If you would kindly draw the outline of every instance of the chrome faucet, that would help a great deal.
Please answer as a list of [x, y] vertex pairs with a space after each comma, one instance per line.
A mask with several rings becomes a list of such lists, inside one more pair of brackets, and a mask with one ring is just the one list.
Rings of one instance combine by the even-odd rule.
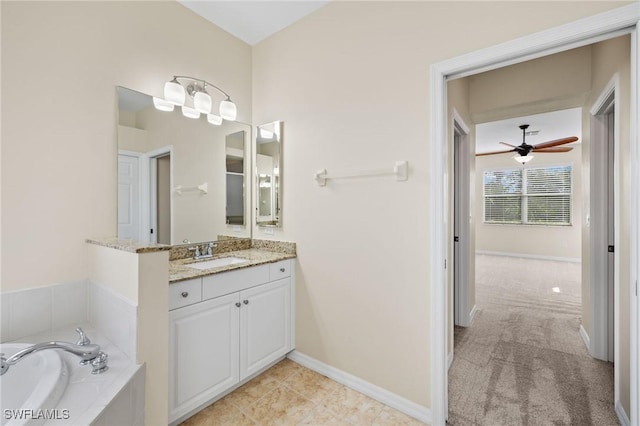
[[204, 243], [201, 247], [197, 245], [189, 248], [190, 251], [194, 251], [194, 255], [193, 259], [196, 260], [204, 259], [213, 257], [213, 248], [217, 247], [217, 243], [210, 242], [208, 243]]
[[9, 367], [16, 364], [26, 357], [36, 352], [47, 349], [60, 349], [73, 354], [81, 358], [80, 365], [91, 364], [92, 368], [92, 374], [99, 374], [108, 370], [107, 360], [109, 356], [100, 350], [100, 346], [96, 344], [91, 344], [89, 340], [82, 329], [79, 327], [75, 329], [79, 336], [77, 343], [59, 342], [54, 341], [35, 344], [17, 352], [8, 358], [4, 358], [4, 354], [0, 354], [0, 375], [4, 375], [8, 371]]

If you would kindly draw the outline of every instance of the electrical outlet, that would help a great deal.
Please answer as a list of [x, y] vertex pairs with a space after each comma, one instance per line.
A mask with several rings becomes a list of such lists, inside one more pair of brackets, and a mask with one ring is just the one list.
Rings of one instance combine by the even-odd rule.
[[273, 235], [274, 233], [274, 231], [272, 227], [264, 227], [263, 230], [264, 233], [268, 235]]

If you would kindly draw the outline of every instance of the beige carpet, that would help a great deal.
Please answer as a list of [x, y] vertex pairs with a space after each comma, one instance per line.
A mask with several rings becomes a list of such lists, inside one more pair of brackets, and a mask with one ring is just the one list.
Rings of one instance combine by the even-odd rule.
[[572, 263], [480, 255], [476, 256], [476, 301], [478, 312], [470, 328], [455, 327], [454, 361], [449, 372], [449, 423], [457, 426], [468, 425], [618, 425], [614, 407], [613, 382], [613, 364], [596, 360], [590, 357], [578, 333], [580, 322], [580, 264]]

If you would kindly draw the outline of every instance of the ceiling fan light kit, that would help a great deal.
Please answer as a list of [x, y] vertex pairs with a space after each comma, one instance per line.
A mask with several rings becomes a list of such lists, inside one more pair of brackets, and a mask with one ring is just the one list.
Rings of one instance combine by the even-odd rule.
[[542, 153], [560, 153], [572, 151], [573, 147], [565, 147], [559, 146], [577, 141], [579, 139], [574, 136], [545, 142], [535, 145], [528, 145], [525, 140], [527, 133], [532, 134], [536, 134], [540, 131], [536, 131], [526, 132], [529, 126], [527, 123], [519, 126], [522, 131], [522, 144], [518, 146], [503, 142], [499, 143], [513, 148], [508, 150], [483, 153], [476, 154], [476, 156], [482, 156], [515, 152], [517, 155], [513, 157], [516, 161], [523, 164], [523, 165], [534, 158], [534, 156], [530, 154], [533, 152]]

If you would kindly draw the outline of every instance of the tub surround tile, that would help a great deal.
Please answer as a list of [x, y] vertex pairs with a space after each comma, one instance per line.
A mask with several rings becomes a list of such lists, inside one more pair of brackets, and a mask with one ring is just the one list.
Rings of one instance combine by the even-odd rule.
[[20, 291], [3, 295], [3, 297], [9, 297], [10, 309], [9, 323], [11, 328], [10, 333], [11, 340], [19, 339], [28, 336], [47, 332], [52, 330], [52, 309], [53, 302], [51, 286]]
[[0, 294], [0, 342], [6, 342], [11, 340], [10, 325], [10, 309], [11, 305], [9, 300], [10, 298], [8, 294]]
[[[273, 263], [287, 259], [296, 258], [295, 254], [288, 254], [256, 249], [241, 250], [228, 252], [221, 255], [216, 255], [213, 259], [228, 257], [235, 257], [247, 259], [248, 262], [203, 270], [194, 269], [184, 266], [196, 262], [192, 258], [186, 259], [176, 260], [169, 262], [169, 282], [172, 283], [217, 273], [229, 271], [269, 263]], [[213, 260], [211, 259], [205, 259], [201, 261]]]
[[60, 285], [52, 287], [52, 307], [53, 311], [52, 320], [52, 329], [76, 326], [87, 321], [88, 315], [88, 295], [86, 282], [73, 283]]
[[137, 307], [130, 302], [106, 288], [90, 282], [89, 289], [89, 321], [104, 335], [132, 360], [136, 360], [136, 341]]
[[128, 252], [137, 253], [145, 253], [171, 250], [171, 245], [162, 244], [146, 243], [129, 239], [124, 239], [113, 237], [109, 238], [94, 239], [90, 238], [85, 240], [87, 243], [106, 247]]

